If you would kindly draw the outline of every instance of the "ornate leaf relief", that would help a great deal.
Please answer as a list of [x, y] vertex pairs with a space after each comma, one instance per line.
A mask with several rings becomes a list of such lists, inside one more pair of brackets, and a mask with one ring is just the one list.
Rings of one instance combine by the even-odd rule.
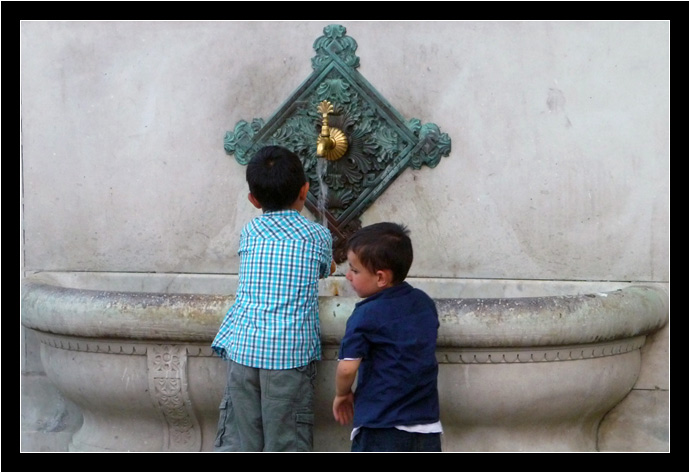
[[228, 154], [235, 154], [237, 162], [243, 165], [247, 165], [252, 156], [247, 156], [247, 152], [251, 147], [253, 138], [256, 134], [263, 126], [263, 120], [259, 118], [255, 118], [251, 124], [243, 120], [237, 123], [233, 132], [227, 132], [224, 139], [224, 148]]
[[[334, 237], [334, 255], [338, 264], [346, 259], [344, 246], [349, 235], [361, 227], [360, 216], [408, 166], [418, 170], [423, 165], [435, 167], [442, 157], [450, 154], [452, 140], [433, 123], [423, 125], [419, 119], [412, 119], [405, 123], [400, 115], [358, 72], [359, 59], [355, 54], [357, 42], [346, 34], [346, 29], [340, 25], [328, 25], [313, 45], [316, 55], [312, 60], [313, 73], [306, 80], [266, 123], [256, 117], [251, 123], [243, 120], [224, 136], [224, 149], [229, 154], [234, 154], [238, 163], [245, 165], [257, 150], [266, 145], [286, 146], [301, 157], [310, 186], [307, 208], [316, 218], [327, 225]], [[328, 126], [342, 131], [347, 138], [347, 150], [343, 156], [326, 162], [326, 166], [317, 164], [322, 158], [316, 155], [316, 143], [321, 130], [321, 116], [316, 109], [323, 100], [333, 104], [333, 113], [328, 116]]]
[[323, 31], [325, 35], [314, 41], [313, 47], [317, 54], [312, 60], [312, 67], [317, 70], [323, 67], [330, 59], [332, 53], [336, 54], [343, 63], [350, 67], [355, 68], [359, 67], [359, 59], [354, 53], [357, 48], [357, 43], [353, 38], [346, 36], [346, 28], [341, 25], [332, 24], [325, 27]]

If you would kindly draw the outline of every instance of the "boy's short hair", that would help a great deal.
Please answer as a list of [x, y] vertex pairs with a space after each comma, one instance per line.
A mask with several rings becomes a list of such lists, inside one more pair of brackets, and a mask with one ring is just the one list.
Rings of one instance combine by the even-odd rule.
[[391, 270], [393, 275], [393, 283], [398, 284], [405, 280], [413, 260], [413, 251], [408, 229], [405, 225], [388, 222], [382, 222], [363, 227], [350, 237], [348, 241], [348, 250], [356, 254], [359, 260], [370, 272], [374, 273], [379, 270]]
[[298, 197], [300, 189], [307, 182], [302, 163], [298, 156], [290, 150], [280, 146], [265, 146], [256, 152], [247, 166], [246, 177], [250, 192], [261, 205], [264, 211], [271, 211], [288, 209]]

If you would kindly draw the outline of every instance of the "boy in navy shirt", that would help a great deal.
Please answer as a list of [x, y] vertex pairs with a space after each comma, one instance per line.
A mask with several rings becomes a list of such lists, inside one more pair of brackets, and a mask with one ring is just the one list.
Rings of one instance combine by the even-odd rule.
[[[441, 451], [441, 427], [437, 384], [438, 366], [435, 355], [439, 321], [434, 301], [424, 292], [411, 286], [405, 279], [412, 263], [413, 253], [409, 232], [405, 226], [393, 223], [384, 222], [362, 228], [351, 237], [348, 243], [348, 259], [349, 269], [346, 275], [357, 295], [365, 299], [357, 303], [348, 321], [339, 352], [339, 361], [336, 373], [336, 393], [333, 403], [333, 413], [336, 420], [343, 425], [353, 422], [351, 451]], [[356, 377], [357, 383], [356, 392], [351, 391]]]

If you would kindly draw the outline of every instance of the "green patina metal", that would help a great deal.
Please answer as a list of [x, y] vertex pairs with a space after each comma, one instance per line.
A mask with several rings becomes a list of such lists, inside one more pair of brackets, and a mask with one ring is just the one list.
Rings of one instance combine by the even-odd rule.
[[[334, 257], [338, 263], [346, 260], [345, 244], [348, 236], [361, 227], [360, 216], [408, 166], [418, 170], [423, 165], [434, 168], [443, 156], [449, 156], [452, 140], [433, 123], [423, 124], [416, 117], [406, 121], [374, 88], [358, 71], [359, 59], [355, 54], [357, 42], [346, 34], [346, 27], [334, 24], [323, 28], [324, 35], [315, 40], [313, 47], [317, 54], [312, 59], [313, 72], [283, 104], [267, 122], [258, 117], [249, 122], [242, 120], [224, 137], [224, 148], [228, 154], [234, 154], [238, 163], [245, 165], [257, 150], [266, 145], [280, 145], [289, 148], [301, 158], [310, 184], [307, 208], [318, 218], [326, 223], [334, 236]], [[348, 138], [348, 150], [342, 158], [330, 162], [316, 155], [316, 145], [321, 126], [321, 116], [317, 110], [318, 104], [325, 99], [334, 105], [334, 113], [327, 118], [329, 126], [342, 130]], [[321, 195], [327, 195], [323, 202], [319, 201]]]

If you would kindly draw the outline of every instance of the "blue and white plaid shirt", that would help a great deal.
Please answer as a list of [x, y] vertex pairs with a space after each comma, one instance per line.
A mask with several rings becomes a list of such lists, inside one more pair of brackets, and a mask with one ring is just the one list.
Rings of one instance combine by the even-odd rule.
[[252, 220], [242, 229], [239, 250], [240, 259], [239, 280], [235, 302], [226, 314], [212, 345], [213, 350], [222, 357], [247, 366], [266, 369], [288, 369], [306, 365], [310, 362], [321, 358], [320, 328], [318, 309], [318, 280], [329, 275], [332, 258], [332, 238], [330, 232], [320, 224], [310, 221], [295, 210], [270, 211]]

